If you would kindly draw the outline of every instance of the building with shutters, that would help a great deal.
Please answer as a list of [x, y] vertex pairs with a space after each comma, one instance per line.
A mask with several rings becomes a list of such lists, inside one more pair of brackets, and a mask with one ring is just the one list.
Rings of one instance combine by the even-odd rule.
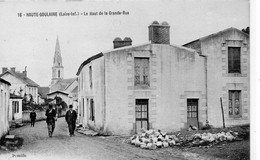
[[177, 131], [182, 129], [186, 129], [191, 125], [201, 128], [207, 121], [215, 127], [222, 127], [222, 116], [220, 98], [222, 99], [222, 105], [227, 126], [249, 123], [249, 43], [249, 36], [238, 29], [231, 28], [202, 38], [181, 46], [175, 45], [170, 43], [170, 27], [167, 22], [159, 23], [155, 20], [149, 27], [149, 43], [135, 46], [131, 46], [132, 41], [129, 37], [124, 39], [118, 38], [114, 38], [114, 50], [99, 53], [91, 57], [82, 63], [79, 68], [77, 73], [78, 77], [78, 101], [79, 105], [78, 112], [79, 121], [83, 126], [92, 128], [95, 130], [111, 134], [117, 134], [121, 135], [137, 133], [141, 128], [148, 129], [160, 129], [167, 132]]
[[249, 124], [250, 120], [250, 39], [248, 34], [239, 30], [235, 28], [229, 28], [222, 31], [203, 37], [191, 42], [184, 45], [186, 47], [194, 49], [198, 52], [199, 55], [203, 55], [206, 61], [205, 63], [207, 83], [206, 82], [208, 111], [207, 115], [209, 122], [214, 126], [219, 127], [223, 125], [222, 116], [220, 97], [222, 100], [222, 102], [224, 113], [225, 122], [226, 126], [229, 126], [241, 124]]

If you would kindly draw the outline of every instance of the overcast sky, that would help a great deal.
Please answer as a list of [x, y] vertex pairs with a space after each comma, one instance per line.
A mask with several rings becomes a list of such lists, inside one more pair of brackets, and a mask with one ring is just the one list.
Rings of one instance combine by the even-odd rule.
[[[113, 44], [112, 42], [115, 37], [131, 37], [133, 41], [133, 45], [143, 44], [148, 42], [148, 27], [151, 22], [155, 20], [160, 22], [166, 21], [170, 24], [171, 43], [181, 45], [204, 36], [211, 34], [230, 27], [234, 27], [240, 29], [245, 28], [250, 25], [249, 18], [249, 0], [186, 0], [130, 1], [110, 1], [88, 2], [72, 2], [54, 3], [50, 2], [18, 3], [12, 3], [0, 2], [0, 67], [16, 67], [16, 70], [22, 71], [27, 65], [28, 76], [34, 81], [42, 86], [48, 86], [51, 81], [51, 77], [54, 53], [57, 35], [59, 36], [60, 46], [64, 69], [64, 78], [69, 78], [76, 77], [76, 73], [82, 62], [91, 56], [100, 52], [113, 49]], [[84, 12], [124, 11], [129, 12], [129, 15], [116, 15], [90, 16], [60, 17], [18, 17], [18, 13], [41, 12], [77, 12], [82, 13]]]

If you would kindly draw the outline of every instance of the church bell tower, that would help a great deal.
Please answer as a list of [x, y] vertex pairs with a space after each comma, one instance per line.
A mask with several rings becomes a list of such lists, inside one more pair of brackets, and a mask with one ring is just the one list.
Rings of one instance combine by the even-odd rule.
[[51, 85], [55, 84], [57, 81], [63, 79], [64, 69], [63, 65], [62, 64], [62, 60], [60, 48], [58, 36], [57, 37], [55, 50], [54, 57], [52, 71], [52, 78]]

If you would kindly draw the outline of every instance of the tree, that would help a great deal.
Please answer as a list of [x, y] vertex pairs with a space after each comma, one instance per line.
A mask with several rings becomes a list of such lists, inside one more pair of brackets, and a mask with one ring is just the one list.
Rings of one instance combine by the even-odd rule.
[[242, 31], [248, 34], [250, 34], [250, 27], [245, 28], [247, 29], [242, 29]]

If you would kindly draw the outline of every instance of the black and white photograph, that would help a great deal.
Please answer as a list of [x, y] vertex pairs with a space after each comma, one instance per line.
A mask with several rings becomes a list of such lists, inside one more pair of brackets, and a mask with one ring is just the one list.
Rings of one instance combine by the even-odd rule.
[[7, 160], [163, 160], [245, 160], [256, 159], [257, 141], [255, 104], [260, 78], [256, 68], [255, 29], [254, 14], [256, 2], [252, 0], [134, 0], [60, 0], [0, 0], [0, 160]]

